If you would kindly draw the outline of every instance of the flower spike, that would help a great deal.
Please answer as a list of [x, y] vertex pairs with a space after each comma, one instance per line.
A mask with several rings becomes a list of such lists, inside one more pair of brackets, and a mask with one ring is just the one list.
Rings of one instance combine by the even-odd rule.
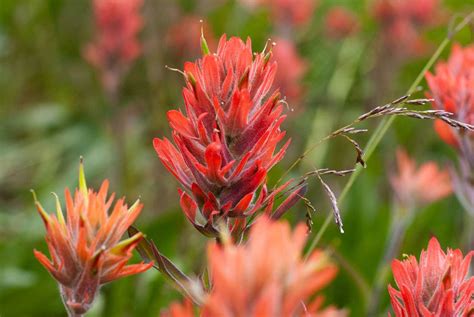
[[396, 153], [398, 172], [390, 176], [390, 182], [393, 190], [396, 196], [397, 202], [406, 208], [414, 208], [434, 202], [452, 194], [452, 187], [449, 172], [438, 167], [436, 163], [432, 161], [427, 162], [423, 164], [417, 169], [416, 163], [413, 159], [409, 157], [405, 150], [399, 148]]
[[91, 0], [93, 8], [95, 27], [96, 29], [94, 39], [84, 47], [84, 56], [87, 61], [98, 70], [105, 91], [109, 93], [116, 93], [125, 75], [129, 70], [135, 60], [139, 57], [142, 52], [142, 46], [138, 38], [139, 33], [143, 27], [144, 22], [140, 12], [144, 2], [143, 0]]
[[79, 186], [73, 197], [68, 189], [65, 190], [67, 218], [64, 217], [58, 196], [53, 193], [56, 203], [56, 215], [47, 213], [36, 198], [36, 194], [32, 191], [36, 206], [45, 224], [46, 230], [46, 239], [51, 257], [51, 261], [41, 252], [34, 250], [34, 255], [59, 284], [62, 297], [69, 313], [74, 316], [83, 314], [89, 310], [101, 286], [106, 283], [125, 276], [140, 273], [151, 267], [152, 263], [147, 264], [143, 263], [132, 265], [125, 265], [132, 256], [132, 251], [144, 236], [140, 232], [128, 239], [120, 241], [123, 234], [138, 216], [143, 206], [138, 200], [132, 207], [128, 208], [123, 199], [118, 200], [110, 213], [108, 213], [114, 198], [107, 198], [108, 180], [104, 181], [98, 193], [87, 188], [82, 157], [79, 168]]
[[474, 277], [468, 273], [471, 260], [474, 255], [474, 251], [469, 252], [464, 258], [459, 249], [455, 250], [448, 249], [446, 254], [441, 248], [437, 239], [433, 237], [429, 242], [427, 250], [422, 250], [419, 261], [413, 256], [408, 256], [403, 261], [395, 260], [391, 263], [394, 277], [398, 290], [389, 285], [388, 290], [391, 300], [392, 307], [396, 317], [449, 316], [471, 316], [474, 312]]
[[[263, 215], [256, 220], [249, 233], [249, 239], [245, 242], [240, 244], [235, 242], [228, 236], [223, 238], [218, 242], [209, 242], [207, 249], [210, 282], [209, 291], [199, 306], [199, 316], [212, 317], [227, 317], [236, 316], [259, 317], [320, 317], [324, 316], [341, 317], [347, 316], [347, 311], [337, 309], [333, 307], [322, 308], [324, 298], [317, 293], [333, 280], [337, 272], [337, 268], [322, 250], [314, 250], [306, 261], [303, 257], [303, 250], [307, 236], [305, 224], [300, 224], [293, 231], [287, 222], [281, 221], [274, 221]], [[188, 299], [182, 304], [173, 303], [168, 310], [162, 313], [161, 317], [189, 317], [194, 316], [194, 309]]]
[[[184, 68], [186, 86], [183, 90], [185, 112], [173, 110], [168, 112], [168, 119], [173, 132], [173, 143], [167, 139], [154, 139], [153, 144], [159, 158], [170, 173], [181, 183], [182, 187], [179, 192], [181, 207], [189, 221], [204, 235], [214, 237], [219, 235], [218, 222], [226, 223], [233, 236], [237, 236], [245, 230], [247, 225], [246, 218], [265, 208], [272, 209], [273, 201], [276, 194], [282, 191], [282, 186], [269, 193], [263, 190], [269, 170], [283, 158], [289, 143], [279, 146], [285, 135], [280, 127], [285, 118], [278, 90], [272, 92], [272, 86], [276, 71], [277, 63], [266, 57], [267, 51], [253, 54], [250, 39], [245, 42], [235, 37], [227, 39], [225, 35], [221, 37], [216, 53], [211, 54], [203, 34], [201, 34], [203, 57], [194, 63], [186, 62]], [[298, 200], [290, 194], [292, 199], [282, 206], [274, 216], [279, 217]]]
[[[427, 95], [434, 99], [433, 104], [433, 108], [447, 111], [453, 113], [455, 119], [470, 124], [474, 124], [474, 43], [464, 48], [458, 44], [454, 44], [450, 57], [447, 62], [440, 62], [436, 65], [434, 73], [427, 72], [425, 77], [430, 89]], [[455, 148], [459, 148], [463, 143], [461, 139], [463, 135], [445, 123], [438, 120], [435, 123], [435, 129], [442, 140]]]

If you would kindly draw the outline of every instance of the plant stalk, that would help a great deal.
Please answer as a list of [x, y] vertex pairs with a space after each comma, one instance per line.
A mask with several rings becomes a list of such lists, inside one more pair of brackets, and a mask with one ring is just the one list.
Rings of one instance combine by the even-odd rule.
[[379, 264], [377, 269], [367, 312], [367, 317], [376, 317], [380, 303], [380, 300], [382, 292], [386, 286], [387, 279], [390, 273], [391, 260], [396, 257], [400, 250], [402, 242], [409, 224], [411, 221], [414, 212], [413, 208], [404, 208], [401, 206], [396, 206], [393, 214], [390, 232], [388, 239], [386, 242], [385, 252]]

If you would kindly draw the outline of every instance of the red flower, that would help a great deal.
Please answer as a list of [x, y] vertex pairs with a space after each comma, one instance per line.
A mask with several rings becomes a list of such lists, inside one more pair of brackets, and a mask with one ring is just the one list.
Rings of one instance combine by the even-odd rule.
[[468, 275], [471, 258], [474, 251], [469, 252], [464, 259], [460, 250], [447, 250], [447, 253], [443, 252], [436, 238], [432, 238], [429, 243], [427, 251], [422, 251], [419, 264], [413, 255], [402, 261], [394, 260], [392, 264], [393, 276], [400, 291], [389, 285], [388, 289], [391, 299], [392, 307], [396, 317], [404, 317], [431, 316], [435, 317], [450, 316], [472, 316], [474, 312], [474, 278]]
[[440, 13], [441, 9], [438, 0], [377, 0], [374, 4], [373, 9], [373, 13], [377, 21], [381, 24], [384, 43], [390, 48], [394, 49], [398, 52], [404, 54], [419, 54], [426, 45], [420, 35], [422, 29], [433, 24], [439, 20]]
[[152, 264], [145, 264], [125, 265], [132, 256], [132, 251], [142, 238], [143, 234], [139, 233], [126, 240], [120, 241], [121, 237], [138, 216], [143, 206], [137, 201], [132, 207], [128, 208], [123, 199], [118, 200], [110, 214], [108, 212], [113, 202], [114, 196], [107, 198], [108, 181], [104, 181], [99, 191], [87, 190], [83, 170], [81, 163], [80, 172], [79, 189], [75, 191], [74, 199], [67, 188], [65, 191], [67, 214], [66, 220], [62, 212], [59, 200], [56, 200], [57, 215], [49, 215], [43, 208], [39, 202], [35, 200], [35, 204], [46, 227], [46, 239], [51, 257], [51, 261], [42, 253], [35, 250], [34, 254], [41, 263], [59, 283], [62, 297], [68, 311], [72, 313], [82, 315], [90, 308], [101, 285], [122, 277], [142, 272], [150, 268]]
[[208, 43], [211, 48], [215, 48], [215, 41], [209, 25], [195, 16], [189, 15], [183, 17], [175, 23], [168, 29], [165, 40], [168, 46], [173, 49], [173, 54], [180, 56], [196, 56], [201, 53], [201, 48], [199, 39], [201, 34], [201, 30], [203, 30]]
[[277, 24], [300, 25], [305, 24], [312, 18], [317, 2], [316, 0], [300, 0], [296, 1], [292, 0], [268, 0], [269, 4], [271, 7], [272, 12], [275, 23]]
[[[456, 43], [447, 62], [441, 62], [436, 65], [434, 74], [427, 72], [425, 77], [430, 88], [429, 96], [434, 99], [433, 108], [440, 109], [454, 113], [456, 119], [470, 124], [474, 124], [474, 45], [470, 45], [464, 48]], [[447, 143], [458, 148], [460, 142], [458, 133], [445, 123], [438, 120], [435, 124], [436, 130], [442, 139]]]
[[[280, 131], [280, 125], [286, 117], [282, 115], [282, 107], [278, 92], [269, 93], [276, 70], [276, 63], [269, 61], [271, 53], [264, 52], [253, 55], [249, 38], [246, 43], [235, 37], [227, 41], [224, 35], [219, 42], [217, 53], [207, 54], [195, 63], [187, 62], [184, 68], [186, 83], [183, 94], [187, 114], [174, 110], [168, 112], [168, 119], [173, 130], [173, 137], [176, 147], [167, 139], [154, 139], [154, 146], [163, 164], [178, 180], [186, 191], [180, 190], [181, 206], [186, 215], [198, 230], [207, 235], [217, 235], [216, 220], [223, 219], [236, 233], [245, 226], [245, 217], [250, 216], [264, 207], [270, 212], [275, 194], [283, 189], [285, 185], [270, 193], [266, 190], [265, 181], [268, 170], [284, 156], [289, 141], [276, 153], [277, 144], [284, 138], [285, 132]], [[306, 187], [302, 187], [288, 198], [272, 215], [277, 218], [298, 199]], [[259, 195], [255, 193], [261, 188]]]
[[344, 38], [358, 32], [360, 26], [357, 18], [355, 14], [349, 10], [342, 6], [335, 6], [329, 10], [326, 16], [325, 25], [326, 32], [329, 37], [337, 39]]
[[390, 176], [390, 182], [399, 202], [406, 206], [410, 206], [414, 207], [421, 204], [427, 204], [443, 198], [452, 193], [452, 187], [449, 172], [440, 170], [435, 162], [427, 162], [423, 164], [417, 169], [415, 161], [410, 158], [404, 150], [398, 148], [397, 155], [398, 174]]
[[293, 107], [293, 105], [299, 103], [302, 93], [301, 81], [307, 68], [306, 63], [299, 55], [294, 43], [288, 40], [281, 38], [276, 38], [276, 44], [272, 50], [273, 56], [273, 60], [278, 64], [278, 68], [275, 79], [274, 87], [279, 87], [282, 93], [290, 103], [290, 107]]
[[305, 225], [301, 224], [292, 233], [288, 222], [274, 222], [265, 217], [260, 217], [252, 227], [250, 231], [249, 239], [244, 245], [236, 245], [229, 241], [224, 241], [222, 246], [216, 243], [210, 243], [208, 247], [209, 266], [212, 289], [203, 306], [203, 316], [210, 317], [243, 316], [267, 317], [274, 316], [329, 316], [323, 313], [334, 313], [334, 309], [323, 311], [319, 310], [322, 298], [318, 297], [312, 304], [305, 306], [311, 296], [330, 282], [336, 274], [336, 267], [330, 263], [325, 254], [318, 250], [313, 252], [309, 258], [305, 261], [302, 256], [307, 234]]
[[140, 55], [141, 47], [137, 37], [138, 33], [142, 27], [143, 22], [139, 12], [143, 2], [142, 0], [93, 0], [95, 21], [97, 29], [96, 39], [86, 47], [85, 56], [89, 62], [100, 70], [104, 86], [109, 89], [113, 89], [117, 86], [121, 76], [132, 62]]

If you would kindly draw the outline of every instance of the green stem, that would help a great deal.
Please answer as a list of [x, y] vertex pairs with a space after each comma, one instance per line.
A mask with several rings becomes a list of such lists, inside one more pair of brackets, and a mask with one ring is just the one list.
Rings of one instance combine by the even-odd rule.
[[[466, 211], [465, 214], [465, 230], [464, 228], [465, 236], [465, 246], [466, 252], [468, 252], [472, 250], [474, 250], [474, 215], [470, 212], [472, 211]], [[474, 268], [474, 262], [470, 267]]]
[[381, 295], [386, 285], [388, 277], [390, 273], [391, 265], [391, 260], [396, 257], [400, 250], [401, 245], [407, 229], [415, 212], [414, 208], [408, 208], [400, 206], [396, 206], [392, 213], [392, 222], [388, 239], [386, 243], [385, 252], [379, 264], [377, 269], [368, 307], [367, 312], [367, 316], [371, 317], [376, 316], [379, 308]]
[[328, 252], [353, 280], [355, 284], [360, 291], [365, 305], [366, 305], [369, 299], [370, 294], [370, 290], [369, 286], [364, 278], [360, 272], [354, 267], [350, 263], [350, 262], [345, 259], [342, 254], [341, 254], [334, 248], [329, 247]]
[[[416, 88], [422, 80], [427, 70], [431, 68], [431, 67], [439, 57], [448, 44], [452, 41], [452, 36], [466, 26], [471, 21], [474, 16], [474, 12], [472, 12], [458, 24], [451, 34], [443, 40], [435, 52], [421, 71], [406, 93], [408, 95], [412, 94], [416, 89]], [[364, 161], [367, 163], [371, 156], [385, 134], [395, 119], [395, 116], [391, 117], [385, 117], [379, 125], [374, 133], [369, 140], [363, 156]], [[353, 184], [361, 172], [362, 167], [358, 165], [350, 177], [339, 197], [339, 204], [345, 199]], [[321, 228], [311, 243], [306, 254], [310, 254], [314, 249], [329, 225], [332, 215], [328, 214]]]
[[[329, 82], [327, 92], [328, 98], [332, 109], [338, 111], [341, 107], [336, 105], [343, 105], [346, 101], [354, 80], [354, 75], [357, 69], [356, 65], [361, 57], [366, 45], [357, 39], [348, 39], [343, 44], [340, 50], [336, 68]], [[307, 142], [304, 153], [298, 157], [276, 182], [275, 188], [299, 163], [318, 147], [319, 149], [317, 156], [309, 157], [309, 161], [313, 162], [312, 164], [318, 166], [324, 159], [326, 148], [321, 149], [321, 145], [333, 136], [329, 135], [316, 141], [317, 137], [322, 135], [330, 130], [335, 121], [334, 116], [330, 116], [330, 111], [322, 109], [318, 109], [312, 121], [310, 137]], [[337, 84], [344, 77], [351, 77], [351, 80], [344, 80], [344, 84], [340, 87], [336, 88]], [[321, 122], [324, 126], [321, 130]]]
[[311, 126], [311, 131], [308, 138], [306, 149], [312, 152], [314, 145], [318, 145], [319, 149], [306, 157], [307, 161], [311, 162], [311, 166], [320, 166], [324, 161], [328, 148], [327, 144], [319, 144], [317, 141], [322, 139], [326, 135], [333, 129], [338, 117], [334, 112], [339, 112], [346, 102], [355, 79], [355, 75], [358, 69], [358, 65], [366, 46], [360, 39], [350, 37], [342, 43], [340, 48], [335, 69], [328, 84], [327, 93], [330, 108], [324, 107], [319, 107], [314, 115]]

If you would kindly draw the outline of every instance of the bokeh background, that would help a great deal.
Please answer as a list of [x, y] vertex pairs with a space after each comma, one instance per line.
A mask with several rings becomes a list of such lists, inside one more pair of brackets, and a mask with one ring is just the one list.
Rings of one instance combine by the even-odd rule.
[[[348, 123], [372, 107], [395, 99], [403, 95], [446, 35], [455, 17], [473, 10], [466, 0], [434, 1], [437, 10], [427, 12], [408, 29], [387, 30], [388, 17], [381, 18], [372, 1], [295, 1], [304, 9], [294, 18], [279, 14], [270, 4], [260, 4], [256, 1], [196, 0], [145, 0], [142, 7], [143, 27], [139, 34], [141, 53], [123, 77], [119, 97], [113, 103], [103, 88], [100, 72], [84, 56], [85, 47], [94, 39], [95, 28], [92, 0], [1, 0], [0, 5], [0, 316], [65, 316], [55, 283], [33, 256], [33, 249], [46, 250], [43, 225], [35, 210], [30, 189], [34, 189], [47, 211], [54, 205], [52, 191], [63, 197], [64, 186], [76, 187], [79, 156], [84, 155], [88, 184], [97, 187], [105, 177], [111, 180], [111, 189], [131, 202], [140, 196], [145, 205], [137, 226], [188, 274], [199, 274], [205, 267], [205, 239], [186, 221], [179, 208], [175, 179], [165, 171], [153, 149], [152, 138], [170, 135], [165, 111], [182, 106], [181, 90], [183, 83], [181, 75], [164, 66], [181, 69], [184, 61], [200, 57], [199, 40], [202, 19], [207, 40], [213, 50], [221, 34], [252, 38], [254, 50], [262, 50], [269, 38], [276, 42], [275, 57], [280, 56], [280, 75], [278, 82], [288, 100], [288, 117], [284, 125], [293, 141], [284, 160], [271, 171], [270, 183], [275, 182], [304, 150], [336, 128]], [[430, 122], [398, 117], [341, 206], [345, 227], [343, 235], [332, 222], [317, 246], [329, 249], [340, 269], [338, 277], [325, 291], [326, 302], [347, 308], [353, 316], [365, 316], [375, 277], [387, 242], [394, 202], [389, 176], [396, 173], [396, 148], [403, 147], [420, 164], [430, 159], [444, 166], [455, 163], [455, 153], [437, 137]], [[90, 316], [155, 316], [180, 294], [168, 285], [156, 270], [126, 278], [105, 286]], [[431, 236], [436, 235], [443, 246], [462, 247], [464, 210], [453, 195], [428, 206], [420, 206], [403, 239], [398, 258], [403, 253], [418, 255]], [[337, 139], [319, 146], [285, 177], [296, 177], [316, 168], [348, 169], [354, 166], [355, 152], [346, 141]], [[323, 189], [317, 180], [310, 180], [308, 198], [318, 211], [312, 214], [314, 237], [331, 208]], [[293, 223], [307, 220], [307, 209], [300, 202], [285, 216]], [[324, 178], [337, 194], [349, 177], [332, 176]], [[359, 126], [370, 130], [366, 134], [354, 136], [363, 147], [377, 124], [376, 120]], [[330, 17], [331, 8], [341, 6], [352, 12], [350, 18]], [[455, 36], [455, 42], [472, 43], [472, 32], [466, 28]], [[386, 315], [389, 294], [383, 289], [379, 315]], [[426, 84], [424, 80], [416, 97], [425, 97]], [[449, 54], [449, 48], [442, 53], [442, 59]], [[410, 30], [416, 33], [407, 39]]]

